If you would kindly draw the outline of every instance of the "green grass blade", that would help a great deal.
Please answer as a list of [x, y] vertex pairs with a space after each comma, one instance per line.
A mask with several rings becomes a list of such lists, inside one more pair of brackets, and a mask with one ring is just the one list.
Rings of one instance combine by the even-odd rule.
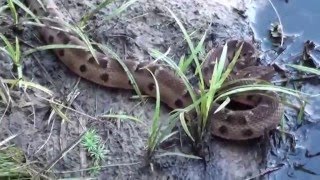
[[184, 35], [185, 38], [187, 42], [191, 52], [191, 55], [195, 62], [196, 66], [196, 71], [199, 72], [200, 88], [200, 90], [203, 90], [205, 86], [203, 77], [200, 64], [195, 51], [194, 46], [189, 35], [188, 34], [182, 23], [178, 18], [170, 9], [166, 7], [166, 9], [170, 12], [171, 16], [175, 19], [181, 30]]
[[153, 118], [152, 124], [151, 133], [148, 139], [148, 145], [150, 152], [150, 153], [154, 151], [155, 148], [158, 143], [160, 128], [159, 122], [160, 114], [160, 91], [158, 83], [156, 78], [152, 72], [148, 69], [147, 69], [152, 76], [154, 80], [156, 89], [156, 103], [155, 112]]
[[193, 142], [195, 141], [190, 132], [187, 125], [185, 118], [185, 112], [181, 112], [180, 115], [180, 119], [179, 117], [182, 127], [186, 133]]
[[297, 119], [298, 124], [301, 124], [302, 122], [303, 117], [304, 115], [306, 103], [304, 100], [303, 103], [300, 109], [298, 114]]
[[[39, 27], [45, 27], [53, 30], [60, 31], [68, 33], [70, 33], [70, 30], [63, 29], [58, 27], [48, 26], [40, 22], [24, 21], [20, 23], [25, 26], [29, 25]], [[45, 17], [41, 18], [38, 19], [43, 20], [52, 21], [52, 19], [49, 19]]]
[[228, 97], [223, 101], [225, 102], [221, 103], [221, 105], [215, 110], [214, 114], [215, 114], [224, 108], [230, 103], [231, 99]]
[[64, 107], [60, 107], [54, 104], [51, 104], [52, 109], [53, 107], [54, 112], [55, 112], [61, 117], [62, 121], [62, 122], [67, 121], [67, 122], [71, 122], [71, 121], [67, 116], [66, 114], [61, 111], [61, 109]]
[[177, 156], [193, 159], [203, 159], [200, 157], [196, 156], [182, 153], [176, 152], [166, 152], [168, 153], [163, 153], [159, 155], [155, 155], [155, 157], [156, 157], [160, 158], [158, 157], [171, 156]]
[[158, 138], [162, 140], [158, 143], [161, 143], [173, 136], [177, 134], [178, 132], [179, 131], [174, 131], [174, 132], [167, 134], [164, 135], [163, 138]]
[[119, 62], [122, 67], [126, 73], [135, 91], [142, 101], [143, 101], [143, 98], [140, 90], [135, 80], [135, 79], [132, 74], [129, 70], [125, 64], [116, 53], [115, 53], [111, 50], [105, 46], [99, 43], [97, 43], [98, 47], [106, 54], [111, 54], [112, 57]]
[[180, 112], [176, 112], [174, 113], [170, 113], [170, 117], [169, 115], [168, 122], [170, 123], [168, 123], [166, 128], [164, 128], [166, 129], [162, 131], [165, 133], [162, 133], [159, 139], [160, 139], [160, 142], [163, 142], [167, 136], [171, 133], [173, 128], [175, 127], [177, 122], [178, 122], [178, 117], [179, 119]]
[[15, 64], [18, 62], [15, 62], [15, 49], [10, 42], [4, 35], [0, 33], [0, 37], [5, 44], [6, 46], [6, 48], [4, 48], [8, 51], [5, 53], [9, 53], [8, 54], [14, 62]]
[[[210, 107], [215, 95], [216, 90], [218, 89], [221, 84], [222, 84], [220, 80], [224, 69], [227, 57], [227, 50], [228, 48], [227, 43], [226, 43], [223, 48], [223, 50], [219, 61], [216, 61], [216, 62], [213, 73], [211, 79], [211, 83], [209, 88], [209, 92], [207, 94], [208, 97], [206, 101], [205, 114], [205, 118], [204, 120], [206, 121]], [[204, 122], [204, 126], [206, 123], [206, 122]]]
[[15, 7], [12, 0], [7, 0], [7, 5], [8, 3], [11, 12], [14, 18], [14, 23], [17, 24], [18, 24], [18, 15]]
[[[279, 92], [294, 96], [295, 97], [300, 98], [300, 95], [298, 94], [302, 94], [301, 92], [287, 88], [280, 87], [272, 85], [265, 85], [260, 84], [256, 85], [245, 85], [234, 88], [232, 88], [226, 92], [218, 96], [214, 101], [215, 102], [216, 102], [224, 98], [234, 94], [246, 92], [258, 90], [267, 91]], [[304, 93], [303, 94], [308, 95], [310, 95]]]
[[80, 38], [86, 45], [94, 59], [95, 59], [97, 63], [99, 63], [96, 56], [95, 50], [92, 45], [89, 38], [86, 34], [83, 33], [82, 29], [77, 26], [74, 26], [67, 24], [70, 30], [71, 28], [72, 32], [76, 33]]
[[0, 7], [0, 14], [3, 14], [1, 13], [10, 7], [7, 5], [3, 5], [5, 6]]
[[243, 42], [240, 47], [236, 52], [236, 53], [233, 58], [229, 65], [228, 64], [227, 70], [223, 74], [220, 80], [222, 82], [220, 82], [221, 84], [224, 83], [224, 82], [227, 78], [231, 72], [233, 70], [236, 63], [239, 57], [242, 50], [243, 44]]
[[[21, 60], [21, 54], [19, 42], [18, 37], [15, 37], [15, 58], [14, 56], [15, 60], [14, 61], [16, 62], [18, 77], [18, 79], [22, 79], [23, 77], [22, 67]], [[21, 83], [19, 81], [19, 87], [21, 87]]]
[[49, 89], [48, 89], [45, 87], [35, 83], [21, 80], [9, 79], [3, 79], [3, 81], [4, 83], [14, 85], [18, 83], [19, 81], [23, 86], [24, 84], [25, 88], [31, 87], [42, 91], [46, 93], [51, 96], [55, 93]]
[[[186, 61], [185, 59], [185, 63], [184, 61], [181, 66], [179, 66], [182, 72], [186, 72], [187, 68], [189, 67], [193, 60], [193, 55], [190, 55]], [[193, 53], [197, 54], [203, 50], [203, 45], [205, 38], [207, 34], [207, 31], [205, 31], [205, 32], [197, 46], [196, 45], [195, 52]], [[196, 71], [195, 74], [197, 74], [200, 72]]]
[[22, 9], [28, 14], [38, 23], [40, 23], [40, 22], [37, 16], [28, 8], [22, 3], [18, 0], [12, 0], [12, 2], [13, 2]]
[[19, 63], [17, 64], [20, 64], [21, 55], [20, 46], [19, 42], [18, 37], [15, 37], [15, 48], [16, 46], [15, 51], [15, 61]]
[[300, 65], [289, 64], [285, 64], [288, 66], [307, 73], [312, 73], [318, 75], [320, 75], [320, 70], [315, 68], [312, 68]]
[[0, 147], [3, 146], [13, 139], [19, 135], [20, 134], [16, 134], [14, 135], [10, 135], [12, 136], [8, 137], [5, 139], [1, 141], [0, 142]]
[[[185, 75], [179, 68], [174, 61], [167, 57], [163, 56], [163, 54], [157, 50], [151, 49], [151, 56], [157, 59], [157, 58], [162, 57], [161, 60], [165, 62], [171, 67], [175, 70], [178, 75], [183, 81], [193, 101], [193, 102], [197, 101], [197, 97], [194, 91], [192, 86], [189, 81]], [[195, 106], [196, 111], [199, 113], [200, 113], [200, 110], [198, 106]]]

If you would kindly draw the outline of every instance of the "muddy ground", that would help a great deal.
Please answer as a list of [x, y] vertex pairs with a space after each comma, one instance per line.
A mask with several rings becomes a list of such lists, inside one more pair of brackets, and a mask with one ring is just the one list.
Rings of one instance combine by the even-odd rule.
[[[56, 115], [48, 122], [51, 106], [44, 98], [52, 98], [36, 89], [12, 89], [11, 93], [14, 103], [1, 121], [1, 128], [0, 135], [1, 139], [20, 132], [20, 135], [12, 140], [13, 144], [23, 149], [29, 162], [36, 162], [34, 166], [40, 168], [45, 166], [54, 159], [83, 132], [90, 127], [97, 130], [109, 152], [104, 162], [104, 167], [98, 177], [102, 179], [243, 179], [258, 175], [266, 169], [265, 157], [269, 147], [269, 139], [262, 139], [251, 142], [236, 143], [222, 140], [212, 137], [208, 143], [208, 149], [209, 153], [205, 161], [173, 156], [167, 156], [159, 158], [152, 158], [153, 170], [145, 160], [147, 139], [155, 105], [153, 100], [149, 100], [145, 103], [130, 99], [134, 92], [115, 89], [104, 88], [79, 78], [68, 70], [50, 51], [45, 51], [23, 58], [23, 71], [25, 79], [39, 84], [53, 90], [55, 100], [65, 100], [70, 92], [79, 93], [70, 107], [96, 118], [98, 115], [117, 112], [137, 117], [147, 123], [145, 125], [126, 120], [104, 119], [97, 120], [71, 111], [67, 111], [70, 121], [62, 121], [60, 117]], [[87, 32], [94, 40], [105, 44], [114, 50], [121, 58], [150, 59], [148, 52], [151, 48], [164, 52], [171, 48], [169, 55], [178, 61], [181, 56], [189, 53], [189, 49], [177, 24], [167, 11], [166, 7], [171, 9], [183, 23], [189, 33], [194, 32], [192, 37], [195, 42], [199, 41], [204, 32], [208, 30], [207, 38], [205, 42], [207, 51], [229, 39], [239, 39], [252, 40], [253, 36], [245, 12], [250, 2], [244, 0], [240, 1], [200, 0], [196, 1], [184, 0], [179, 1], [159, 0], [140, 0], [132, 5], [118, 17], [103, 21], [104, 17], [110, 15], [113, 10], [121, 5], [124, 1], [117, 1], [99, 12], [89, 23]], [[77, 146], [60, 160], [49, 172], [50, 177], [85, 177], [89, 174], [78, 170], [90, 167], [90, 159], [81, 147]], [[82, 14], [97, 5], [101, 1], [87, 0], [82, 2], [72, 1], [62, 1], [57, 2], [66, 16], [77, 22]], [[41, 45], [38, 34], [30, 27], [25, 27], [23, 31], [19, 36], [25, 43], [24, 50], [29, 49], [28, 45], [37, 46]], [[4, 58], [0, 61], [1, 68], [0, 77], [7, 79], [12, 79], [16, 73], [12, 71], [12, 65]], [[177, 146], [166, 149], [158, 149], [157, 154], [179, 150]], [[166, 119], [170, 110], [162, 105], [161, 112], [162, 119]], [[6, 107], [2, 104], [0, 108], [0, 112], [4, 112]], [[12, 31], [8, 30], [7, 35], [13, 37]]]

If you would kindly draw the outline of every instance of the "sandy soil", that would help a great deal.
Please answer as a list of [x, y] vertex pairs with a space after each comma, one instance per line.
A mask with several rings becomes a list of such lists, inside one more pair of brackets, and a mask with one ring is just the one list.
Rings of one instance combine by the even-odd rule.
[[[22, 133], [11, 142], [23, 149], [26, 154], [28, 161], [35, 161], [38, 167], [44, 167], [77, 138], [85, 129], [93, 128], [97, 130], [109, 152], [103, 164], [108, 167], [103, 168], [99, 177], [103, 179], [242, 179], [257, 175], [264, 166], [265, 145], [260, 141], [241, 143], [228, 142], [210, 137], [208, 144], [208, 157], [206, 161], [194, 160], [173, 156], [152, 159], [153, 172], [145, 158], [146, 154], [146, 144], [154, 107], [154, 101], [150, 100], [145, 103], [130, 99], [133, 92], [115, 89], [107, 89], [81, 79], [72, 73], [49, 51], [44, 51], [24, 58], [23, 65], [24, 75], [27, 80], [40, 84], [52, 90], [56, 100], [65, 100], [71, 92], [78, 94], [70, 107], [94, 117], [112, 112], [122, 113], [140, 118], [146, 125], [128, 121], [123, 121], [112, 119], [101, 119], [97, 120], [71, 111], [67, 111], [70, 121], [63, 121], [55, 114], [48, 125], [48, 119], [51, 112], [51, 106], [44, 98], [49, 98], [49, 96], [37, 90], [11, 89], [11, 96], [15, 102], [10, 108], [1, 122], [0, 139], [16, 133]], [[122, 58], [149, 59], [148, 50], [152, 48], [164, 52], [171, 47], [170, 56], [177, 60], [182, 56], [189, 53], [188, 47], [178, 26], [168, 12], [166, 7], [170, 8], [181, 20], [189, 33], [195, 32], [192, 37], [194, 41], [199, 41], [204, 31], [208, 29], [208, 34], [205, 42], [207, 51], [228, 39], [236, 38], [248, 40], [252, 39], [252, 33], [244, 14], [238, 13], [247, 9], [248, 1], [231, 0], [233, 1], [203, 0], [194, 1], [186, 0], [177, 1], [161, 0], [140, 0], [132, 5], [118, 17], [103, 21], [115, 8], [121, 5], [124, 1], [117, 1], [98, 13], [88, 26], [87, 33], [95, 40], [109, 46]], [[55, 165], [50, 171], [50, 177], [78, 177], [89, 175], [76, 170], [87, 168], [90, 162], [83, 149], [77, 146]], [[65, 15], [77, 21], [84, 12], [97, 5], [99, 1], [93, 0], [87, 0], [82, 2], [72, 1], [66, 1], [58, 3]], [[29, 27], [25, 27], [24, 32], [18, 36], [26, 43], [33, 46], [40, 45], [39, 35]], [[1, 71], [0, 76], [4, 78], [13, 78], [12, 64], [2, 58], [0, 62]], [[162, 119], [166, 119], [170, 110], [162, 106]], [[177, 146], [164, 150], [159, 149], [157, 153], [178, 151]], [[1, 103], [0, 112], [4, 112], [5, 106]], [[8, 31], [7, 35], [13, 36], [12, 31]], [[24, 50], [31, 48], [25, 45]], [[68, 173], [62, 171], [76, 171]]]

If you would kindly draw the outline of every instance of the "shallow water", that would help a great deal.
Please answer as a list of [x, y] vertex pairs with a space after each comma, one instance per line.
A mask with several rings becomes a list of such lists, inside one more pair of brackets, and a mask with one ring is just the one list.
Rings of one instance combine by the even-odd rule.
[[[267, 54], [264, 58], [269, 59], [268, 62], [275, 60], [277, 64], [281, 65], [285, 63], [298, 63], [302, 60], [296, 57], [302, 53], [304, 41], [310, 40], [314, 42], [317, 47], [320, 42], [320, 33], [319, 29], [320, 25], [319, 21], [320, 17], [320, 1], [316, 0], [300, 1], [302, 0], [272, 0], [273, 3], [279, 14], [283, 26], [284, 34], [289, 37], [284, 44], [285, 50], [280, 53], [269, 53], [273, 50], [277, 51], [277, 48], [273, 46], [269, 38], [269, 31], [271, 23], [278, 22], [277, 16], [269, 1], [259, 1], [248, 11], [250, 22], [257, 40], [261, 41], [261, 49]], [[320, 97], [310, 98], [306, 107], [302, 125], [297, 124], [296, 111], [290, 110], [286, 110], [286, 130], [295, 138], [290, 138], [289, 136], [275, 146], [269, 154], [268, 163], [269, 168], [277, 166], [282, 166], [279, 170], [272, 172], [267, 175], [268, 179], [320, 179], [320, 114]], [[312, 81], [306, 80], [299, 82], [301, 86], [300, 90], [311, 94], [320, 94], [320, 81], [316, 79]], [[314, 51], [313, 54], [315, 66], [319, 65], [319, 52]]]

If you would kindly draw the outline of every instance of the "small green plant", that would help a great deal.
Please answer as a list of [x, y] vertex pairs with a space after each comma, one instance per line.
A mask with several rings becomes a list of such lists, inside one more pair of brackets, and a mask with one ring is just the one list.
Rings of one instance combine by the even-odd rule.
[[[4, 53], [8, 54], [11, 59], [13, 62], [17, 70], [18, 75], [18, 79], [21, 80], [23, 78], [21, 56], [20, 46], [19, 41], [17, 37], [15, 37], [15, 43], [11, 43], [4, 35], [0, 33], [0, 38], [5, 44], [6, 45], [5, 48], [0, 48]], [[21, 83], [19, 83], [19, 87], [21, 87]]]
[[100, 171], [100, 167], [102, 162], [106, 157], [106, 155], [108, 152], [105, 147], [103, 143], [101, 142], [101, 138], [97, 133], [95, 130], [91, 130], [87, 131], [83, 138], [81, 143], [82, 145], [90, 155], [93, 161], [93, 164], [94, 168], [92, 172], [94, 174], [98, 173]]
[[24, 153], [21, 149], [13, 146], [8, 145], [11, 140], [15, 138], [18, 134], [9, 137], [1, 141], [0, 142], [0, 179], [20, 179], [24, 178], [29, 179], [32, 177], [31, 172], [29, 168], [29, 164], [25, 162], [25, 158]]
[[23, 153], [20, 149], [13, 147], [9, 147], [11, 148], [7, 148], [4, 150], [0, 150], [0, 179], [12, 179], [31, 178], [31, 175], [29, 171], [28, 173], [28, 167], [26, 163], [23, 163], [24, 159], [24, 157]]
[[[178, 66], [169, 58], [163, 54], [155, 50], [151, 50], [151, 54], [154, 58], [163, 60], [172, 67], [183, 80], [193, 100], [193, 104], [186, 108], [182, 110], [173, 110], [177, 113], [172, 115], [172, 118], [175, 117], [180, 119], [181, 124], [183, 128], [190, 138], [194, 141], [199, 141], [207, 120], [208, 113], [215, 93], [224, 81], [220, 81], [221, 77], [225, 79], [227, 75], [225, 74], [222, 75], [224, 65], [225, 57], [220, 58], [220, 65], [215, 68], [215, 71], [213, 76], [216, 83], [211, 83], [212, 85], [207, 92], [201, 69], [201, 65], [199, 60], [197, 56], [198, 53], [203, 50], [203, 44], [206, 34], [204, 34], [195, 49], [192, 41], [190, 36], [187, 32], [182, 23], [177, 17], [171, 10], [167, 8], [171, 15], [176, 21], [184, 35], [184, 37], [188, 44], [192, 55], [185, 60], [183, 57], [180, 61]], [[195, 63], [196, 67], [195, 75], [197, 75], [199, 79], [199, 86], [200, 94], [196, 94], [193, 89], [185, 74], [184, 73], [191, 63]], [[185, 117], [185, 113], [186, 113], [195, 108], [197, 115], [201, 119], [197, 125], [191, 125], [191, 130], [188, 126]], [[224, 56], [226, 56], [227, 46], [224, 49]], [[162, 137], [167, 137], [167, 135], [163, 133]], [[163, 141], [161, 138], [158, 142]], [[220, 72], [220, 75], [216, 74]], [[217, 72], [217, 67], [219, 68]], [[226, 71], [229, 73], [231, 71]], [[218, 81], [220, 84], [219, 86]]]

